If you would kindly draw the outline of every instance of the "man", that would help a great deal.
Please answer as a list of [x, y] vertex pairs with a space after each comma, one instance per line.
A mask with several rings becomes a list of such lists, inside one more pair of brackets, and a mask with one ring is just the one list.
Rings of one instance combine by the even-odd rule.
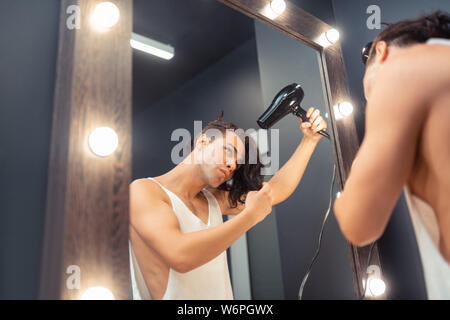
[[[251, 141], [248, 137], [243, 139], [231, 129], [238, 129], [235, 125], [222, 121], [221, 117], [207, 125], [193, 143], [194, 149], [183, 161], [168, 172], [155, 178], [134, 180], [130, 186], [130, 233], [132, 260], [132, 266], [136, 271], [136, 276], [132, 277], [133, 289], [137, 298], [168, 299], [233, 299], [226, 257], [226, 249], [247, 231], [266, 217], [272, 211], [272, 206], [287, 199], [299, 184], [308, 162], [321, 136], [317, 132], [327, 127], [318, 110], [310, 108], [307, 114], [309, 121], [302, 123], [300, 127], [304, 136], [295, 152], [283, 167], [262, 187], [261, 164], [258, 156], [255, 164], [250, 161]], [[238, 215], [224, 223], [221, 215]], [[219, 132], [219, 138], [210, 134], [214, 130]]]
[[[368, 57], [364, 79], [364, 91], [367, 102], [365, 135], [340, 198], [335, 201], [334, 210], [341, 229], [349, 241], [358, 246], [364, 246], [378, 239], [383, 233], [400, 194], [404, 188], [413, 222], [427, 278], [427, 269], [436, 276], [449, 271], [450, 253], [450, 67], [450, 46], [444, 44], [450, 37], [448, 14], [437, 12], [413, 21], [402, 21], [391, 25], [380, 33], [373, 42]], [[450, 274], [434, 281], [448, 282]], [[432, 281], [426, 279], [429, 290]]]

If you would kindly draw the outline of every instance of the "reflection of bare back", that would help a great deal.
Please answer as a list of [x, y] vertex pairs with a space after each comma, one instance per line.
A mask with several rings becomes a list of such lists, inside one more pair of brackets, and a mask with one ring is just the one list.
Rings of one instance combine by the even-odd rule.
[[[408, 48], [390, 59], [377, 78], [377, 86], [382, 88], [374, 99], [385, 102], [382, 97], [383, 92], [387, 92], [393, 104], [382, 110], [383, 116], [394, 118], [389, 120], [389, 126], [397, 127], [404, 131], [397, 136], [402, 138], [397, 146], [400, 152], [395, 161], [399, 161], [402, 166], [411, 167], [406, 176], [407, 187], [420, 205], [415, 208], [410, 208], [418, 213], [423, 218], [429, 216], [423, 223], [432, 239], [435, 238], [435, 245], [445, 260], [450, 263], [450, 132], [450, 47], [442, 45], [419, 44]], [[380, 104], [374, 103], [370, 111], [373, 118]], [[396, 88], [397, 92], [394, 96], [390, 87]], [[386, 141], [384, 145], [388, 146], [390, 142]], [[429, 227], [435, 225], [434, 231]], [[395, 171], [390, 173], [395, 177]], [[372, 122], [372, 127], [376, 124]]]
[[[450, 81], [448, 75], [447, 79], [447, 86], [441, 86], [442, 90], [436, 94], [435, 99], [430, 103], [427, 116], [423, 124], [423, 128], [418, 140], [415, 162], [410, 176], [408, 180], [408, 184], [413, 194], [425, 201], [433, 208], [439, 229], [439, 250], [445, 259], [450, 263]], [[446, 48], [447, 63], [443, 65], [430, 63], [429, 68], [429, 73], [435, 73], [446, 72], [449, 76], [450, 72], [450, 48]]]
[[[394, 207], [405, 185], [407, 200], [409, 192], [415, 196], [412, 202], [408, 201], [410, 212], [421, 217], [430, 216], [424, 222], [425, 227], [435, 225], [436, 232], [429, 232], [432, 238], [435, 233], [434, 251], [446, 270], [450, 261], [450, 125], [450, 54], [450, 46], [419, 44], [405, 47], [385, 46], [381, 42], [377, 58], [367, 67], [364, 82], [365, 91], [367, 99], [365, 136], [356, 156], [340, 198], [335, 201], [335, 214], [345, 236], [356, 245], [366, 245], [376, 240], [383, 234]], [[418, 243], [422, 243], [421, 233], [415, 230]]]
[[[421, 258], [428, 299], [450, 299], [450, 293], [450, 160], [450, 71], [450, 46], [434, 46], [424, 45], [418, 46], [417, 53], [424, 59], [428, 59], [427, 63], [422, 70], [424, 74], [424, 90], [430, 91], [420, 107], [426, 109], [415, 143], [414, 161], [410, 173], [405, 190], [406, 199], [416, 237]], [[424, 96], [420, 93], [416, 93], [418, 97]]]

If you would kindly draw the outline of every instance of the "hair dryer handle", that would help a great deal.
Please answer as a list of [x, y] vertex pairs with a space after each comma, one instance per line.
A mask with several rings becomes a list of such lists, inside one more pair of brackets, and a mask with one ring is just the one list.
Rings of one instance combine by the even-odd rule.
[[[307, 116], [307, 112], [302, 108], [299, 106], [295, 112], [295, 113], [302, 121], [303, 122], [308, 122], [309, 120]], [[318, 133], [330, 140], [330, 136], [329, 135], [326, 131], [322, 130], [321, 129]]]

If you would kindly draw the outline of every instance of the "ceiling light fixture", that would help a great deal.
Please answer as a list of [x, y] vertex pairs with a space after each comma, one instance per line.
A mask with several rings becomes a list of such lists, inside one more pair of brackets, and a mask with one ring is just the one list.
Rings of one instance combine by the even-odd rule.
[[174, 56], [175, 50], [172, 46], [164, 44], [159, 42], [143, 36], [132, 32], [132, 37], [130, 40], [131, 47], [137, 50], [168, 60], [172, 59]]

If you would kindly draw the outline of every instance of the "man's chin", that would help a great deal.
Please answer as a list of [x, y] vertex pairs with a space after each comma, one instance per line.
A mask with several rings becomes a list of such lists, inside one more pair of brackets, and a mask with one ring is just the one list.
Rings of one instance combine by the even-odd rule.
[[222, 178], [217, 178], [213, 180], [211, 184], [211, 187], [216, 188], [220, 186], [224, 181], [223, 182]]
[[220, 181], [218, 182], [217, 182], [213, 185], [212, 186], [213, 188], [217, 188], [224, 182]]

